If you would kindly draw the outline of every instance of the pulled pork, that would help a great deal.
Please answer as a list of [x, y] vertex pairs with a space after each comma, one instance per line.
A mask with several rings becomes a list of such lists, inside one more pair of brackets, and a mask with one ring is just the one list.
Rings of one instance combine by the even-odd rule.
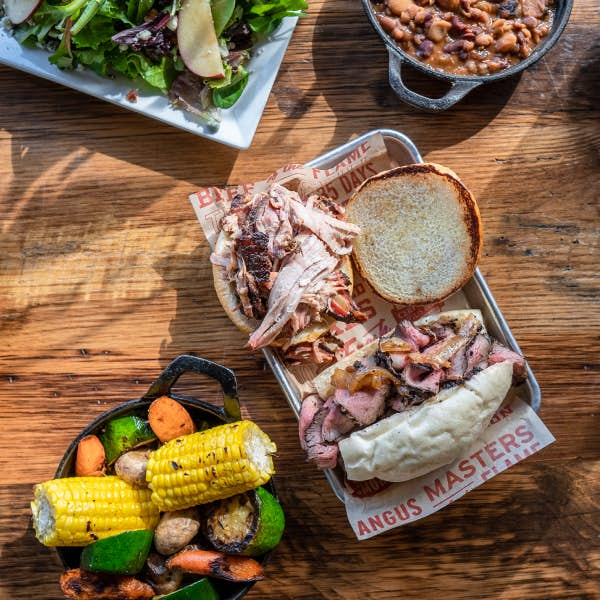
[[344, 221], [341, 209], [325, 198], [313, 195], [303, 200], [296, 192], [274, 183], [266, 191], [253, 195], [239, 195], [233, 198], [227, 214], [222, 220], [222, 229], [231, 239], [226, 255], [211, 255], [212, 262], [225, 268], [229, 278], [234, 284], [243, 314], [261, 322], [249, 338], [248, 345], [251, 349], [258, 349], [271, 344], [276, 340], [284, 340], [290, 358], [297, 361], [309, 356], [320, 362], [329, 362], [335, 358], [331, 343], [303, 342], [297, 350], [290, 348], [289, 340], [312, 324], [322, 322], [326, 314], [346, 322], [364, 321], [366, 317], [355, 304], [350, 293], [350, 280], [341, 270], [341, 260], [352, 251], [352, 241], [360, 231], [357, 227]]
[[373, 355], [362, 358], [344, 369], [335, 369], [331, 379], [333, 393], [324, 401], [314, 394], [309, 396], [303, 401], [300, 419], [300, 439], [309, 459], [322, 469], [336, 467], [338, 455], [337, 442], [348, 435], [396, 412], [402, 412], [420, 404], [443, 390], [460, 384], [482, 369], [499, 362], [508, 361], [513, 364], [513, 383], [520, 383], [526, 379], [526, 363], [524, 358], [488, 336], [479, 320], [470, 312], [458, 318], [442, 318], [434, 323], [418, 326], [407, 320], [402, 321], [394, 332], [379, 341], [378, 348]]

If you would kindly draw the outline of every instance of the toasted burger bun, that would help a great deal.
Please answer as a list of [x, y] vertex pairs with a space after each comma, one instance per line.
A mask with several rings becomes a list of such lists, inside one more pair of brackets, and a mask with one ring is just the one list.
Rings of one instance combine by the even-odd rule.
[[464, 285], [472, 275], [480, 258], [482, 243], [482, 227], [478, 207], [472, 195], [452, 171], [442, 166], [430, 163], [404, 166], [381, 173], [365, 181], [356, 191], [347, 204], [345, 214], [347, 220], [359, 226], [362, 230], [353, 243], [353, 257], [360, 272], [380, 296], [393, 303], [417, 305], [441, 301]]
[[[257, 329], [260, 323], [258, 320], [249, 318], [240, 310], [240, 301], [237, 295], [234, 283], [229, 281], [225, 267], [218, 265], [212, 264], [213, 272], [214, 286], [219, 300], [229, 318], [243, 333], [250, 334]], [[322, 315], [322, 321], [314, 322], [299, 332], [290, 340], [277, 340], [271, 345], [276, 346], [286, 345], [290, 346], [315, 341], [329, 330], [335, 319], [327, 315]], [[227, 245], [231, 238], [225, 232], [221, 231], [215, 244], [214, 253], [224, 256], [228, 251]], [[351, 259], [346, 255], [343, 259], [341, 270], [350, 278], [350, 291], [352, 288], [353, 277]]]
[[[363, 481], [376, 477], [386, 481], [399, 482], [413, 479], [452, 462], [476, 440], [504, 399], [511, 386], [513, 367], [509, 362], [501, 362], [491, 366], [475, 375], [461, 385], [441, 392], [420, 405], [403, 412], [394, 414], [352, 434], [338, 443], [348, 480]], [[379, 345], [377, 339], [319, 374], [314, 381], [317, 392], [324, 400], [335, 391], [330, 380], [336, 368], [343, 369], [364, 357], [373, 354]], [[455, 319], [472, 312], [483, 325], [481, 311], [468, 309], [452, 311], [431, 315], [415, 322], [415, 325], [425, 325], [442, 319]]]

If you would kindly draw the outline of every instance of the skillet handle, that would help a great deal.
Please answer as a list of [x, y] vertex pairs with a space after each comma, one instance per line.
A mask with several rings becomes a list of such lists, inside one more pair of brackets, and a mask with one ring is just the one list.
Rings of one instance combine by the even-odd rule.
[[453, 83], [451, 88], [442, 98], [430, 98], [417, 93], [407, 88], [402, 79], [401, 69], [404, 61], [390, 48], [388, 48], [389, 60], [389, 82], [392, 89], [402, 101], [414, 107], [430, 111], [441, 111], [450, 108], [471, 91], [483, 83], [480, 81], [457, 81]]
[[224, 396], [224, 414], [231, 421], [241, 420], [241, 413], [237, 391], [237, 383], [235, 375], [230, 369], [209, 360], [189, 355], [180, 355], [169, 364], [158, 378], [150, 387], [144, 398], [154, 398], [164, 395], [168, 395], [180, 376], [188, 372], [206, 375], [216, 380], [220, 383]]

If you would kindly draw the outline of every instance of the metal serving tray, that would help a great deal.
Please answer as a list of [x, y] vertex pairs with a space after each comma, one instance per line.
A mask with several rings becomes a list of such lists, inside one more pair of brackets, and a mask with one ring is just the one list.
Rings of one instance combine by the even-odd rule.
[[[407, 136], [394, 130], [378, 129], [367, 133], [320, 156], [307, 163], [307, 166], [325, 169], [332, 167], [340, 162], [370, 137], [376, 134], [382, 134], [391, 159], [390, 167], [423, 162], [422, 158], [416, 146]], [[481, 310], [489, 333], [514, 351], [521, 353], [520, 349], [505, 320], [480, 270], [476, 269], [474, 275], [461, 290], [466, 301], [462, 308], [476, 308]], [[268, 363], [281, 387], [288, 402], [295, 414], [299, 417], [302, 399], [296, 385], [289, 376], [285, 366], [276, 351], [266, 347], [263, 352]], [[519, 397], [528, 403], [537, 413], [541, 404], [541, 394], [539, 386], [528, 364], [527, 366], [527, 381], [519, 387]], [[343, 475], [339, 469], [327, 469], [324, 473], [337, 497], [344, 503], [344, 488]]]

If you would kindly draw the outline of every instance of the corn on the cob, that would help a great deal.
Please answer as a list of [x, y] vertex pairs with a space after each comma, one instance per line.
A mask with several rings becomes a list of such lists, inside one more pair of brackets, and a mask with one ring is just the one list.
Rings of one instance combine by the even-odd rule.
[[172, 440], [150, 454], [147, 466], [146, 480], [152, 492], [152, 501], [163, 511], [173, 511], [211, 502], [253, 489], [267, 482], [275, 471], [271, 456], [276, 450], [276, 446], [258, 426], [250, 421], [242, 421], [216, 427]]
[[34, 491], [34, 500], [31, 504], [34, 528], [39, 541], [46, 546], [85, 546], [96, 540], [130, 530], [155, 529], [159, 519], [159, 509], [150, 501], [151, 491], [145, 488], [135, 488], [114, 475], [105, 477], [75, 477], [50, 480], [35, 486]]

